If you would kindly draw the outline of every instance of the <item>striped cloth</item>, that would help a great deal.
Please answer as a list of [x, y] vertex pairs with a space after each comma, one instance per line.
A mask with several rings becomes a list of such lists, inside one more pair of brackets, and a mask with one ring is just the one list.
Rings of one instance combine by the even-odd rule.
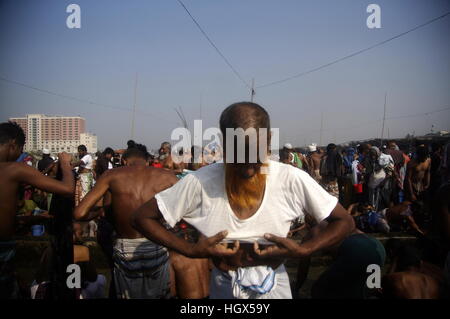
[[170, 293], [169, 280], [169, 256], [166, 248], [150, 241], [145, 238], [140, 238], [136, 239], [117, 239], [113, 249], [114, 271], [114, 276], [118, 299], [151, 299], [168, 298]]

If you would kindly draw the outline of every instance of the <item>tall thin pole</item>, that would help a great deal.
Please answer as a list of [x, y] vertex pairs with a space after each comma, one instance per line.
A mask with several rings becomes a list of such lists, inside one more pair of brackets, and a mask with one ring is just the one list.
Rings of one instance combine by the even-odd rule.
[[200, 119], [202, 119], [202, 106], [203, 94], [201, 94], [200, 99]]
[[386, 105], [387, 97], [387, 93], [386, 91], [385, 96], [384, 109], [383, 118], [382, 129], [381, 133], [380, 146], [382, 146], [383, 140], [384, 130], [386, 114]]
[[321, 122], [320, 133], [320, 137], [319, 146], [322, 146], [322, 142], [323, 128], [323, 111], [321, 114]]
[[132, 118], [131, 133], [131, 137], [132, 141], [134, 139], [135, 121], [136, 102], [137, 90], [137, 88], [138, 74], [136, 73], [135, 81], [134, 94], [133, 112]]
[[254, 78], [252, 78], [252, 82], [251, 93], [251, 102], [253, 102], [254, 94], [255, 96], [254, 83]]

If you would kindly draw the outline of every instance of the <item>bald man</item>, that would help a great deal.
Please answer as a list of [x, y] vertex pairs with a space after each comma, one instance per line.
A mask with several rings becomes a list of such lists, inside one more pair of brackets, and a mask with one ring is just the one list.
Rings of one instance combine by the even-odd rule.
[[[211, 164], [188, 175], [172, 187], [158, 194], [134, 213], [134, 227], [146, 237], [187, 257], [200, 258], [211, 257], [214, 263], [210, 284], [210, 298], [228, 299], [233, 298], [292, 298], [288, 275], [283, 264], [284, 259], [303, 257], [340, 242], [354, 229], [353, 219], [346, 212], [344, 208], [305, 172], [289, 165], [268, 160], [270, 140], [270, 119], [265, 109], [254, 103], [242, 102], [226, 107], [220, 118], [220, 128], [224, 137], [224, 162]], [[291, 222], [308, 213], [318, 222], [326, 219], [329, 223], [321, 235], [302, 245], [287, 237]], [[196, 243], [190, 243], [166, 230], [160, 222], [162, 216], [171, 227], [183, 218], [205, 236]], [[247, 133], [247, 137], [233, 135], [239, 127]], [[239, 140], [245, 151], [234, 143]], [[259, 150], [257, 157], [255, 149]]]

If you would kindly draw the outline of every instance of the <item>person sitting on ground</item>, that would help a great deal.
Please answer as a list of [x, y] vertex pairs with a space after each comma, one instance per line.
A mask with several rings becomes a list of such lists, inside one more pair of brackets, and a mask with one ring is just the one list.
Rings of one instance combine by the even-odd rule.
[[411, 209], [412, 203], [407, 201], [404, 202], [390, 208], [386, 208], [379, 212], [375, 212], [374, 207], [370, 205], [355, 203], [349, 206], [348, 210], [349, 214], [355, 218], [356, 224], [359, 229], [366, 232], [378, 232], [389, 233], [392, 229], [397, 230], [402, 230], [407, 225], [414, 231], [421, 235], [424, 235], [424, 233], [417, 224], [414, 218], [413, 210]]

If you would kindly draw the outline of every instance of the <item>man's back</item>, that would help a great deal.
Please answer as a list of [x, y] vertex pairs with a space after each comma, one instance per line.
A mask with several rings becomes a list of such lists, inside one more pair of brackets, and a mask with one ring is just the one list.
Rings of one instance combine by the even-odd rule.
[[132, 227], [130, 221], [132, 213], [136, 210], [157, 193], [169, 187], [175, 183], [177, 179], [173, 173], [163, 169], [145, 166], [132, 166], [117, 168], [106, 173], [109, 179], [109, 191], [111, 194], [111, 204], [114, 221], [114, 225], [119, 238], [140, 238], [144, 237]]
[[426, 274], [414, 271], [405, 271], [389, 274], [383, 278], [383, 295], [388, 298], [409, 299], [435, 299], [439, 298], [439, 283], [432, 277]]
[[316, 152], [315, 152], [311, 154], [310, 155], [310, 162], [313, 169], [314, 170], [319, 170], [320, 168], [320, 163], [322, 156], [322, 155]]
[[0, 183], [1, 187], [0, 198], [0, 240], [5, 240], [10, 239], [14, 233], [14, 219], [16, 214], [17, 206], [17, 198], [18, 182], [15, 180], [14, 175], [15, 169], [16, 167], [26, 165], [22, 163], [8, 162], [0, 163]]

